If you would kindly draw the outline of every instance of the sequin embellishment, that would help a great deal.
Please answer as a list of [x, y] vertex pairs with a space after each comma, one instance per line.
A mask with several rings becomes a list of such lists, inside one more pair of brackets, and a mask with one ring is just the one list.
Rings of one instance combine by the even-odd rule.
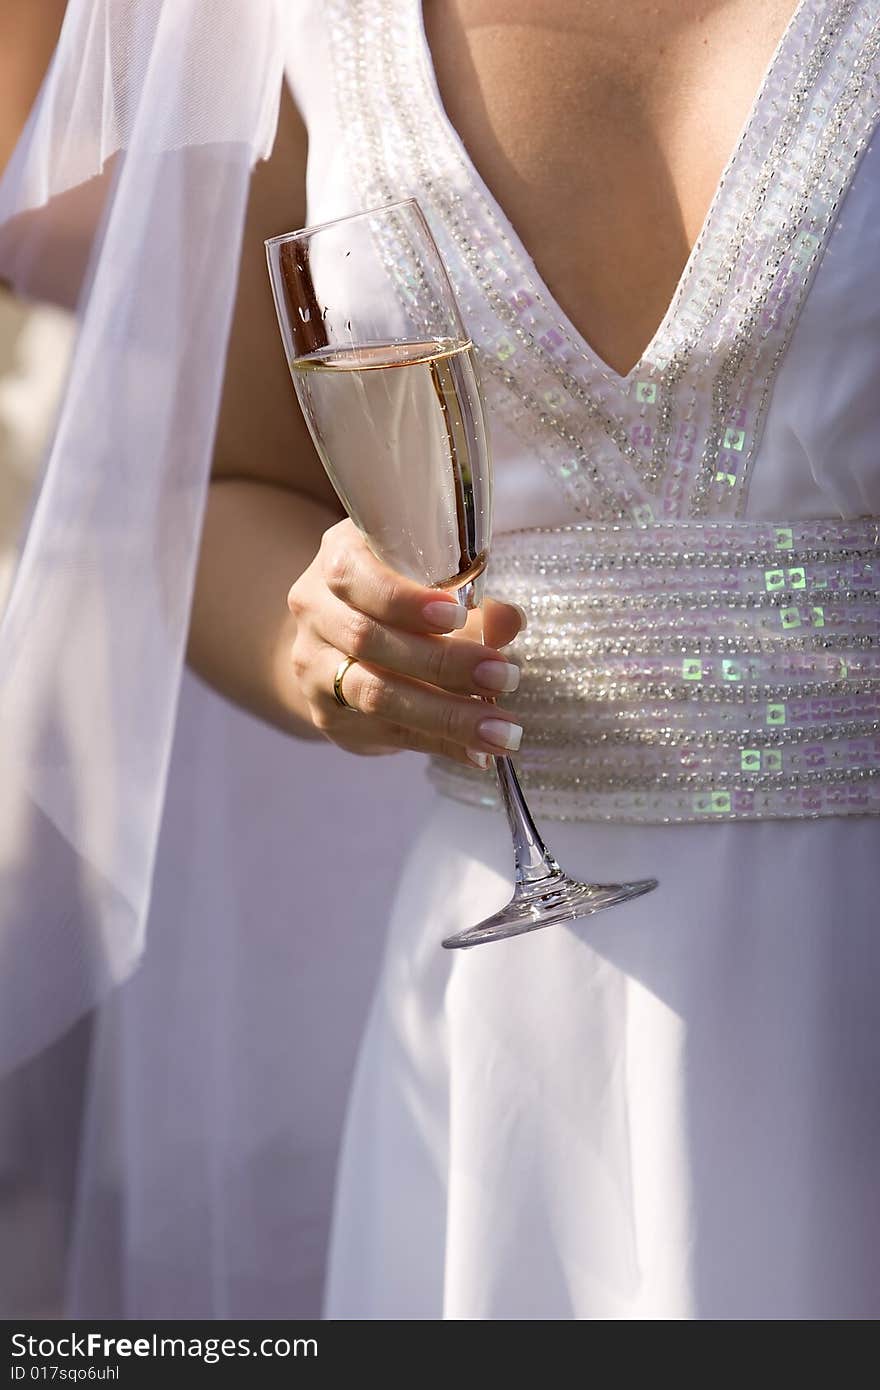
[[[326, 0], [340, 120], [348, 162], [364, 208], [415, 195], [429, 219], [477, 350], [490, 417], [504, 421], [539, 457], [575, 516], [592, 524], [501, 535], [492, 549], [491, 588], [529, 610], [529, 629], [517, 642], [525, 673], [514, 703], [527, 731], [518, 761], [535, 810], [550, 817], [665, 822], [880, 813], [880, 539], [876, 522], [744, 523], [749, 480], [776, 374], [856, 171], [880, 117], [880, 8], [863, 0], [801, 0], [768, 68], [666, 316], [640, 361], [625, 378], [609, 369], [565, 318], [443, 112], [418, 0]], [[438, 760], [431, 775], [440, 789], [470, 802], [494, 804], [491, 778]], [[425, 291], [403, 236], [386, 247], [388, 271], [412, 303]]]
[[[549, 817], [657, 822], [878, 813], [880, 809], [880, 521], [802, 523], [781, 529], [767, 523], [681, 523], [648, 527], [584, 526], [508, 533], [498, 539], [490, 568], [492, 593], [526, 607], [530, 623], [512, 649], [523, 663], [521, 689], [505, 703], [521, 717], [526, 733], [517, 761], [534, 808]], [[486, 776], [437, 760], [431, 776], [441, 790], [473, 803], [494, 804], [493, 784]], [[783, 584], [768, 591], [765, 576], [783, 554]]]
[[[742, 516], [754, 457], [775, 376], [844, 197], [878, 119], [880, 15], [875, 5], [852, 0], [802, 0], [774, 56], [663, 323], [633, 371], [623, 378], [606, 367], [564, 317], [443, 112], [422, 20], [420, 0], [327, 0], [338, 104], [350, 164], [364, 207], [417, 195], [440, 246], [479, 357], [489, 408], [536, 451], [577, 516], [620, 522]], [[402, 253], [396, 268], [402, 282], [413, 272]]]

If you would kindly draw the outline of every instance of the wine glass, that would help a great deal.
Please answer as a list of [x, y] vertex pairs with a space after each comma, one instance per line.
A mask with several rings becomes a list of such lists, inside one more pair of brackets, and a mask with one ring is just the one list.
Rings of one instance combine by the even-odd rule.
[[[344, 506], [377, 557], [399, 573], [454, 594], [466, 608], [478, 607], [489, 550], [491, 522], [491, 462], [474, 350], [459, 313], [442, 260], [417, 201], [410, 199], [270, 239], [265, 248], [280, 329], [298, 399], [323, 465]], [[502, 802], [514, 841], [515, 887], [511, 901], [493, 916], [442, 941], [445, 948], [470, 947], [582, 917], [656, 888], [655, 879], [612, 885], [582, 883], [565, 874], [544, 844], [532, 818], [509, 756], [494, 758]]]

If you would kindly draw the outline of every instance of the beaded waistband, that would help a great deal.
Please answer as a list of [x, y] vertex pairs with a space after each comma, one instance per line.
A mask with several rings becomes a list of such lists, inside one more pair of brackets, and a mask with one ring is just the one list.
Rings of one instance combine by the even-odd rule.
[[[504, 704], [521, 717], [525, 733], [517, 763], [533, 809], [545, 817], [658, 823], [880, 813], [880, 518], [850, 522], [666, 524], [645, 528], [592, 525], [505, 533], [495, 541], [489, 589], [527, 609], [529, 624], [512, 649], [523, 664], [521, 688]], [[474, 804], [495, 804], [494, 785], [485, 775], [435, 759], [430, 776], [441, 791]]]

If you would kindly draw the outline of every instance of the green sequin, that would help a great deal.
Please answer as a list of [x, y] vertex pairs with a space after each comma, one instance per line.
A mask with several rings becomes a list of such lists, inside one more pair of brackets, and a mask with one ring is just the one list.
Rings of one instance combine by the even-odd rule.
[[819, 238], [815, 235], [806, 231], [801, 233], [795, 245], [794, 258], [799, 266], [803, 266], [809, 261], [819, 244]]

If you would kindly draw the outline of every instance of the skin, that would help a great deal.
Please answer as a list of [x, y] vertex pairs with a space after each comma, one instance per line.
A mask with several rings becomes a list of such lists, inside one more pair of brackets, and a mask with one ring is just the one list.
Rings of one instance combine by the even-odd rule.
[[[795, 0], [630, 0], [625, 6], [585, 0], [425, 0], [426, 28], [444, 105], [480, 173], [512, 221], [556, 299], [602, 359], [620, 375], [632, 369], [662, 320], [776, 44], [795, 8]], [[234, 699], [291, 733], [326, 738], [354, 752], [372, 754], [407, 747], [468, 761], [470, 752], [498, 753], [483, 724], [487, 716], [511, 723], [510, 717], [471, 698], [494, 693], [484, 680], [486, 661], [501, 661], [522, 620], [507, 604], [486, 604], [484, 647], [475, 615], [457, 631], [452, 600], [445, 637], [424, 613], [441, 596], [396, 575], [376, 561], [342, 511], [321, 467], [294, 399], [273, 318], [262, 247], [264, 238], [305, 224], [306, 133], [288, 98], [273, 158], [255, 173], [194, 608], [190, 660], [206, 677]], [[344, 653], [359, 657], [345, 676], [344, 694], [359, 714], [341, 710], [332, 697], [333, 676]]]
[[0, 7], [0, 170], [7, 163], [26, 120], [55, 47], [66, 7], [66, 0], [41, 0], [35, 5], [32, 0], [4, 0]]
[[[276, 151], [255, 173], [244, 239], [240, 279], [194, 600], [189, 656], [196, 670], [234, 700], [280, 728], [303, 737], [324, 737], [353, 752], [370, 755], [407, 748], [439, 753], [471, 766], [467, 749], [492, 755], [500, 746], [482, 737], [478, 727], [488, 718], [513, 724], [511, 717], [476, 702], [472, 695], [497, 693], [474, 677], [475, 668], [494, 658], [507, 664], [500, 649], [514, 638], [522, 622], [519, 609], [489, 601], [485, 614], [486, 646], [480, 642], [480, 614], [474, 613], [464, 631], [457, 631], [458, 605], [438, 592], [404, 580], [376, 561], [343, 511], [321, 467], [294, 396], [274, 320], [262, 242], [265, 237], [303, 225], [306, 216], [301, 181], [292, 184], [290, 170], [305, 170], [306, 134], [290, 100], [285, 97]], [[360, 658], [345, 676], [344, 695], [361, 716], [341, 708], [332, 696], [333, 677], [344, 653]], [[440, 626], [424, 615], [427, 605], [446, 602], [450, 623]], [[457, 632], [454, 642], [439, 634]]]

